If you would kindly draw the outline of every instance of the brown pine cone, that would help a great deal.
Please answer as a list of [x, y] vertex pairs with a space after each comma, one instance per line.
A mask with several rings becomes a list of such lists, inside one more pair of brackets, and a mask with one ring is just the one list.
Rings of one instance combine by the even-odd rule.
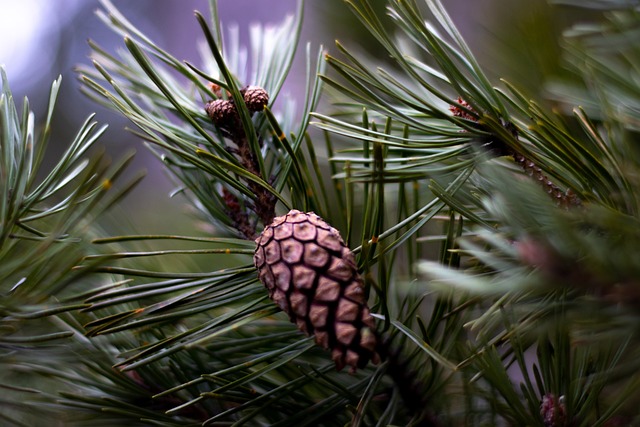
[[332, 357], [339, 371], [347, 364], [354, 369], [365, 367], [370, 360], [376, 365], [381, 358], [377, 352], [378, 340], [373, 319], [366, 303], [362, 280], [357, 271], [353, 254], [345, 245], [338, 231], [314, 213], [306, 213], [292, 209], [288, 214], [275, 218], [272, 224], [268, 225], [256, 241], [257, 245], [254, 257], [260, 280], [267, 287], [270, 296], [300, 329], [308, 335], [313, 334], [317, 344], [332, 351]]
[[269, 96], [265, 89], [261, 87], [257, 86], [247, 86], [240, 91], [243, 96], [245, 104], [250, 112], [257, 112], [262, 111], [267, 104], [269, 100]]
[[229, 128], [234, 126], [238, 120], [238, 114], [235, 106], [231, 100], [216, 99], [216, 100], [208, 102], [205, 106], [205, 110], [207, 114], [211, 119], [214, 124], [222, 128]]
[[568, 425], [567, 420], [566, 406], [564, 402], [564, 396], [557, 397], [550, 393], [543, 395], [540, 407], [540, 411], [545, 427], [559, 427]]

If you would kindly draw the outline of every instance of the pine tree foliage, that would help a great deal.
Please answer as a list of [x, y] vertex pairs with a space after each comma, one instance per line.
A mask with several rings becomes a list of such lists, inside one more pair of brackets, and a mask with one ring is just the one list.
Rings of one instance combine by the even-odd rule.
[[[610, 13], [605, 28], [574, 28], [566, 34], [566, 47], [570, 63], [584, 84], [556, 85], [556, 99], [568, 104], [579, 96], [597, 110], [590, 116], [578, 105], [566, 115], [546, 113], [542, 107], [524, 97], [513, 84], [504, 81], [502, 87], [491, 87], [439, 2], [427, 2], [435, 22], [426, 26], [413, 2], [390, 2], [389, 15], [402, 31], [398, 39], [394, 39], [365, 2], [351, 2], [353, 9], [391, 56], [400, 73], [377, 69], [344, 51], [347, 60], [328, 58], [343, 79], [326, 81], [355, 101], [353, 114], [363, 107], [399, 123], [396, 129], [372, 136], [368, 126], [317, 115], [323, 128], [345, 136], [376, 139], [402, 138], [408, 142], [419, 141], [424, 149], [446, 144], [448, 150], [457, 149], [455, 161], [443, 171], [443, 163], [403, 165], [402, 170], [420, 168], [425, 177], [441, 177], [431, 182], [432, 192], [448, 205], [452, 219], [459, 214], [465, 221], [464, 238], [458, 241], [462, 267], [453, 269], [434, 261], [421, 261], [419, 269], [432, 287], [450, 292], [451, 287], [497, 299], [468, 325], [475, 333], [475, 354], [457, 365], [461, 371], [470, 366], [475, 373], [472, 383], [494, 415], [514, 425], [531, 425], [532, 416], [546, 425], [590, 425], [611, 422], [613, 412], [637, 390], [637, 370], [637, 320], [637, 183], [638, 154], [632, 143], [637, 136], [633, 116], [637, 109], [628, 75], [636, 70], [639, 57], [630, 32], [637, 27], [636, 13], [627, 5], [626, 10]], [[456, 191], [444, 188], [445, 183], [464, 176], [465, 166], [474, 169]], [[521, 384], [512, 386], [508, 367], [524, 378]], [[467, 409], [467, 422], [480, 423], [484, 418]], [[617, 393], [606, 393], [604, 387], [616, 383]], [[374, 160], [363, 149], [361, 163]], [[537, 360], [531, 365], [528, 353], [536, 350]], [[611, 405], [605, 412], [600, 409], [603, 400]], [[555, 417], [544, 412], [555, 405]], [[436, 148], [437, 156], [447, 152]]]
[[91, 249], [87, 236], [93, 232], [92, 224], [107, 208], [120, 200], [135, 184], [136, 179], [118, 190], [115, 182], [131, 158], [127, 157], [119, 164], [111, 166], [102, 151], [91, 150], [107, 127], [99, 127], [90, 115], [57, 162], [50, 169], [44, 166], [52, 125], [52, 119], [61, 82], [59, 77], [52, 85], [46, 118], [40, 130], [36, 125], [36, 118], [26, 98], [21, 109], [17, 108], [5, 72], [2, 68], [2, 93], [0, 97], [0, 148], [1, 152], [0, 177], [0, 276], [2, 299], [0, 303], [0, 355], [2, 390], [0, 418], [2, 425], [20, 425], [21, 413], [31, 411], [28, 400], [41, 400], [44, 389], [34, 387], [31, 364], [42, 365], [43, 361], [56, 364], [65, 359], [65, 348], [74, 333], [56, 320], [55, 315], [89, 306], [76, 296], [81, 289], [94, 285], [88, 277], [98, 263], [89, 261], [83, 269], [74, 269]]
[[[315, 68], [307, 48], [309, 76], [301, 125], [295, 126], [288, 108], [278, 118], [270, 110], [290, 64], [297, 40], [289, 35], [299, 33], [301, 15], [286, 19], [278, 29], [254, 29], [260, 36], [250, 54], [227, 46], [237, 46], [233, 33], [222, 32], [212, 3], [212, 31], [201, 14], [196, 15], [207, 43], [202, 66], [182, 63], [140, 34], [111, 4], [105, 2], [104, 21], [125, 36], [126, 51], [114, 58], [94, 44], [96, 71], [83, 70], [84, 89], [99, 101], [125, 113], [178, 182], [179, 190], [199, 212], [198, 220], [217, 225], [218, 237], [132, 236], [98, 239], [99, 244], [148, 239], [197, 240], [216, 245], [216, 249], [190, 250], [185, 253], [216, 253], [235, 258], [223, 269], [201, 274], [154, 271], [112, 266], [102, 268], [103, 272], [123, 274], [136, 280], [127, 286], [97, 294], [88, 299], [92, 320], [86, 325], [90, 336], [124, 333], [145, 334], [138, 345], [124, 349], [116, 368], [142, 376], [141, 384], [158, 382], [142, 373], [154, 366], [171, 366], [173, 386], [154, 387], [156, 399], [171, 398], [177, 403], [167, 411], [179, 425], [187, 420], [207, 424], [223, 421], [289, 425], [342, 424], [356, 415], [360, 422], [386, 422], [419, 416], [421, 401], [437, 393], [456, 367], [438, 351], [440, 346], [447, 352], [458, 351], [437, 325], [446, 323], [450, 333], [462, 335], [463, 316], [443, 317], [452, 303], [449, 297], [438, 299], [431, 326], [419, 320], [432, 342], [428, 344], [416, 334], [411, 316], [420, 308], [420, 298], [392, 294], [394, 301], [387, 301], [392, 268], [377, 268], [380, 244], [375, 242], [384, 230], [386, 212], [381, 208], [386, 190], [383, 180], [375, 185], [365, 182], [365, 198], [356, 200], [360, 187], [356, 180], [337, 179], [332, 187], [326, 186], [314, 145], [306, 133], [310, 113], [317, 103], [324, 64], [319, 57]], [[245, 239], [253, 234], [241, 231], [261, 222], [256, 206], [263, 188], [276, 197], [280, 211], [294, 207], [315, 212], [345, 230], [345, 240], [360, 242], [360, 260], [366, 283], [378, 292], [389, 342], [404, 351], [391, 350], [391, 376], [385, 376], [386, 364], [364, 369], [353, 375], [336, 373], [326, 354], [293, 327], [266, 296], [247, 255], [253, 255], [255, 244]], [[402, 221], [386, 232], [385, 239], [392, 237], [395, 243], [386, 249], [391, 256], [412, 234], [440, 210], [444, 204], [434, 200], [422, 207], [417, 189], [403, 189], [402, 207], [393, 215]], [[211, 99], [230, 100], [238, 110], [243, 135], [247, 135], [262, 175], [249, 173], [234, 134], [236, 125], [222, 121], [215, 127], [206, 113], [213, 108]], [[243, 86], [262, 86], [270, 96], [269, 107], [253, 116], [243, 108]], [[392, 379], [409, 381], [415, 369], [434, 373], [432, 383], [394, 389]], [[253, 57], [252, 64], [261, 64], [261, 69], [244, 76], [242, 66], [244, 57]], [[154, 252], [117, 252], [109, 258], [131, 258], [161, 254]], [[411, 270], [418, 254], [414, 252], [402, 267]], [[401, 394], [413, 401], [411, 411], [401, 403]], [[268, 50], [260, 40], [266, 40], [278, 50]], [[187, 89], [175, 78], [176, 74], [190, 85]], [[334, 152], [332, 140], [327, 138], [327, 151]], [[226, 113], [214, 113], [214, 122]], [[196, 361], [184, 352], [198, 354]], [[380, 170], [381, 157], [374, 164]], [[260, 410], [270, 404], [271, 411]], [[411, 312], [403, 313], [410, 303]]]
[[[193, 221], [208, 225], [209, 235], [122, 235], [94, 239], [102, 252], [71, 260], [64, 277], [32, 288], [49, 295], [90, 271], [96, 283], [108, 284], [78, 291], [51, 310], [34, 309], [27, 317], [46, 317], [64, 332], [27, 338], [67, 338], [67, 352], [57, 351], [53, 366], [26, 357], [16, 365], [64, 389], [61, 393], [38, 392], [35, 407], [58, 415], [68, 425], [442, 425], [529, 425], [534, 426], [631, 425], [640, 421], [633, 405], [640, 386], [638, 344], [639, 273], [637, 260], [640, 154], [637, 149], [640, 57], [633, 35], [640, 21], [632, 2], [562, 2], [573, 7], [608, 8], [599, 25], [571, 27], [561, 41], [574, 79], [550, 82], [548, 94], [555, 107], [529, 100], [512, 81], [490, 81], [439, 1], [389, 0], [383, 16], [365, 0], [345, 2], [391, 61], [384, 66], [344, 43], [327, 53], [307, 47], [307, 89], [300, 112], [279, 94], [299, 42], [303, 9], [274, 27], [255, 26], [249, 49], [239, 46], [237, 30], [223, 28], [212, 0], [208, 17], [195, 13], [203, 34], [200, 63], [183, 62], [154, 43], [105, 0], [98, 16], [124, 39], [124, 48], [113, 55], [91, 41], [94, 69], [80, 69], [84, 92], [98, 102], [120, 112], [175, 181], [175, 196], [193, 208]], [[330, 354], [299, 330], [270, 298], [252, 262], [257, 237], [272, 219], [291, 209], [316, 213], [339, 233], [353, 253], [377, 331], [381, 361], [349, 373], [336, 370]], [[53, 247], [72, 237], [25, 224], [31, 214], [14, 200], [14, 188], [30, 188], [24, 174], [31, 118], [21, 128], [16, 112], [3, 112], [3, 121], [17, 124], [2, 135], [16, 135], [2, 174], [20, 185], [6, 185], [2, 223], [21, 227], [2, 234], [9, 243], [33, 241]], [[90, 178], [86, 196], [78, 189], [48, 212], [60, 216], [64, 225], [79, 221], [77, 206], [86, 206], [106, 188]], [[71, 167], [77, 156], [69, 153], [48, 183], [41, 195], [60, 190], [82, 172]], [[178, 270], [165, 259], [193, 255], [211, 256], [209, 271]], [[336, 103], [328, 113], [317, 111], [321, 92], [333, 94]], [[15, 295], [28, 282], [12, 271]], [[175, 244], [175, 249], [160, 248], [159, 243]], [[24, 313], [22, 306], [2, 310]], [[312, 123], [323, 135], [309, 131]], [[18, 240], [26, 232], [34, 238]]]
[[[222, 31], [212, 3], [212, 31], [202, 14], [195, 15], [206, 39], [201, 65], [184, 64], [140, 34], [111, 4], [105, 2], [104, 21], [125, 36], [126, 51], [114, 58], [94, 44], [96, 71], [82, 70], [86, 92], [126, 115], [179, 184], [176, 193], [183, 195], [198, 211], [196, 220], [216, 225], [217, 237], [159, 236], [126, 236], [96, 240], [98, 244], [160, 238], [178, 241], [204, 241], [216, 249], [163, 251], [162, 254], [211, 253], [230, 258], [221, 269], [203, 273], [163, 271], [158, 263], [155, 271], [115, 266], [102, 267], [101, 271], [135, 278], [132, 284], [96, 294], [89, 299], [91, 320], [86, 325], [89, 336], [128, 334], [139, 339], [138, 345], [122, 346], [117, 368], [139, 380], [139, 385], [153, 391], [155, 400], [173, 402], [173, 406], [165, 408], [174, 425], [227, 422], [298, 425], [324, 422], [343, 423], [351, 417], [345, 406], [356, 408], [363, 392], [374, 393], [382, 377], [362, 374], [351, 376], [336, 373], [332, 362], [311, 340], [298, 332], [267, 298], [263, 285], [258, 282], [251, 258], [256, 247], [247, 228], [265, 226], [258, 212], [245, 209], [261, 204], [261, 194], [271, 194], [284, 210], [296, 206], [330, 218], [332, 196], [324, 184], [313, 145], [306, 134], [309, 117], [318, 100], [320, 84], [316, 77], [325, 65], [307, 49], [309, 76], [301, 123], [294, 125], [293, 109], [286, 104], [283, 113], [274, 114], [267, 108], [255, 115], [245, 109], [243, 86], [260, 86], [268, 92], [270, 105], [275, 101], [291, 63], [301, 25], [301, 11], [275, 28], [254, 28], [255, 40], [250, 52], [237, 48], [237, 34]], [[214, 99], [231, 101], [239, 113], [240, 129], [234, 123], [214, 126], [205, 108]], [[261, 174], [248, 171], [234, 132], [246, 135]], [[133, 258], [161, 254], [157, 252], [117, 252], [108, 258]], [[110, 408], [131, 403], [104, 399], [99, 403]], [[165, 371], [163, 385], [150, 373], [159, 367]], [[243, 74], [246, 58], [252, 58], [253, 72]]]
[[[437, 179], [430, 184], [434, 193], [447, 204], [453, 215], [460, 214], [466, 223], [458, 253], [464, 268], [450, 269], [437, 262], [421, 262], [420, 269], [432, 286], [449, 291], [452, 287], [497, 299], [468, 325], [476, 334], [476, 354], [457, 366], [463, 369], [468, 363], [479, 373], [473, 378], [488, 405], [510, 424], [530, 425], [532, 416], [546, 423], [541, 404], [547, 396], [562, 397], [564, 420], [545, 425], [603, 424], [638, 387], [637, 375], [618, 381], [630, 372], [636, 372], [637, 334], [637, 201], [637, 150], [632, 146], [635, 137], [633, 91], [626, 94], [616, 88], [629, 85], [628, 73], [637, 70], [638, 55], [630, 33], [637, 25], [636, 12], [630, 8], [610, 14], [604, 28], [575, 28], [567, 33], [565, 42], [570, 64], [586, 84], [554, 85], [556, 97], [567, 105], [577, 98], [576, 93], [592, 107], [602, 106], [592, 114], [577, 106], [566, 115], [550, 114], [518, 92], [516, 86], [505, 81], [502, 88], [491, 87], [439, 3], [428, 1], [435, 23], [426, 27], [412, 2], [390, 2], [389, 15], [403, 31], [400, 40], [393, 40], [365, 2], [352, 2], [357, 14], [391, 55], [400, 73], [377, 70], [347, 53], [348, 61], [329, 58], [344, 80], [328, 82], [362, 105], [405, 125], [395, 135], [427, 136], [439, 142], [457, 132], [451, 146], [463, 148], [474, 170], [459, 191], [451, 192]], [[369, 135], [368, 129], [319, 115], [325, 129], [350, 136]], [[513, 365], [525, 379], [513, 388], [506, 370]], [[603, 393], [608, 381], [617, 385], [618, 394]], [[440, 163], [423, 174], [433, 177], [442, 172]], [[465, 162], [458, 159], [448, 171], [456, 172]], [[612, 404], [606, 412], [598, 409], [603, 400]], [[528, 350], [538, 352], [532, 369]], [[427, 58], [439, 66], [434, 68], [417, 58]], [[560, 193], [557, 185], [569, 189]], [[621, 378], [613, 372], [625, 372]]]

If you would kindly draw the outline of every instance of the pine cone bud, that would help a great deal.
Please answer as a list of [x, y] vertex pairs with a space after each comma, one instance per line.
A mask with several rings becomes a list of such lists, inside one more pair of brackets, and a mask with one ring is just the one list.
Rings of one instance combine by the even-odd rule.
[[242, 96], [243, 94], [245, 104], [250, 112], [257, 112], [262, 111], [267, 104], [269, 100], [269, 96], [267, 92], [263, 88], [256, 86], [248, 86], [241, 90]]
[[218, 99], [208, 102], [205, 106], [205, 111], [212, 120], [215, 125], [228, 128], [232, 126], [237, 119], [238, 114], [234, 104], [228, 100]]
[[375, 364], [380, 360], [377, 350], [378, 340], [374, 331], [375, 325], [366, 302], [362, 280], [357, 271], [353, 254], [345, 245], [338, 231], [314, 213], [305, 213], [292, 209], [288, 214], [275, 218], [272, 224], [268, 225], [256, 241], [257, 245], [254, 257], [260, 280], [268, 289], [270, 297], [304, 333], [315, 335], [316, 344], [330, 350], [337, 369], [341, 370], [346, 364], [353, 369], [365, 367], [370, 359]]
[[540, 411], [545, 427], [559, 427], [567, 425], [567, 420], [566, 407], [564, 401], [564, 396], [556, 397], [555, 395], [548, 393], [543, 396], [541, 404]]
[[[463, 118], [469, 120], [473, 121], [477, 121], [477, 116], [470, 114], [467, 110], [472, 111], [474, 111], [471, 105], [461, 97], [457, 97], [457, 103], [449, 106], [449, 110], [451, 111], [454, 116]], [[459, 108], [461, 106], [467, 109]]]

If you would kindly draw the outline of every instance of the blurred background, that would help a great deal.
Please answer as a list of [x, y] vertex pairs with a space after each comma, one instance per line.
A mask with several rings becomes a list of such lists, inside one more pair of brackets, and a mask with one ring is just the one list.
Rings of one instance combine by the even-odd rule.
[[[109, 129], [100, 142], [115, 160], [124, 152], [135, 149], [138, 153], [130, 174], [145, 168], [147, 176], [141, 184], [114, 213], [117, 221], [137, 232], [179, 232], [189, 228], [189, 224], [166, 220], [181, 212], [181, 201], [168, 198], [172, 186], [162, 167], [125, 128], [128, 124], [126, 120], [89, 100], [80, 93], [75, 68], [78, 64], [90, 64], [88, 40], [93, 40], [109, 52], [124, 48], [121, 38], [111, 32], [94, 14], [100, 5], [99, 0], [0, 0], [0, 63], [5, 66], [14, 95], [18, 98], [27, 95], [38, 119], [45, 115], [51, 81], [63, 74], [63, 84], [56, 111], [50, 154], [52, 160], [65, 148], [81, 124], [91, 112], [97, 112], [96, 121], [109, 124]], [[481, 62], [492, 76], [505, 76], [517, 82], [535, 96], [545, 76], [558, 72], [558, 51], [556, 39], [563, 24], [561, 16], [553, 12], [544, 0], [523, 0], [516, 2], [509, 0], [443, 0], [444, 4]], [[208, 2], [204, 0], [112, 0], [122, 13], [158, 44], [178, 58], [198, 63], [197, 44], [203, 37], [192, 13], [198, 9], [208, 16]], [[359, 45], [374, 56], [377, 51], [369, 36], [364, 33], [342, 0], [306, 1], [302, 41], [311, 41], [315, 47], [321, 44], [331, 52], [337, 38], [349, 46]], [[248, 41], [248, 26], [255, 22], [279, 22], [286, 14], [294, 14], [299, 0], [223, 0], [218, 3], [223, 24], [239, 24], [242, 39]], [[283, 92], [295, 97], [305, 77], [303, 44]], [[382, 7], [384, 2], [371, 1], [373, 7]]]

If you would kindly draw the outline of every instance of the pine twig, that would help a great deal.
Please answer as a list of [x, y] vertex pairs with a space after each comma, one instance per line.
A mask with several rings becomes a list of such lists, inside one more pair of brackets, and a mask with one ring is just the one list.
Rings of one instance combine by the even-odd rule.
[[[220, 98], [209, 102], [205, 106], [205, 110], [214, 124], [218, 126], [229, 139], [234, 143], [235, 147], [228, 147], [229, 151], [237, 155], [243, 167], [256, 176], [261, 176], [260, 165], [257, 158], [259, 154], [252, 151], [248, 138], [243, 128], [238, 111], [233, 99], [227, 100]], [[251, 208], [265, 226], [270, 224], [275, 216], [276, 197], [265, 189], [254, 182], [248, 182], [248, 186], [257, 196], [255, 203]], [[242, 210], [236, 197], [226, 190], [223, 194], [229, 213], [235, 224], [237, 230], [248, 239], [254, 240], [257, 236], [255, 226], [249, 223], [247, 212]], [[268, 103], [270, 97], [264, 89], [256, 86], [249, 86], [240, 90], [247, 108], [251, 114], [263, 110]], [[219, 86], [213, 86], [214, 92], [220, 96], [220, 90]]]
[[[554, 200], [557, 205], [565, 209], [572, 207], [580, 206], [582, 203], [578, 196], [569, 189], [565, 192], [552, 181], [535, 162], [531, 160], [511, 147], [508, 147], [504, 142], [495, 138], [482, 148], [488, 149], [499, 156], [510, 155], [514, 160], [530, 178], [539, 183], [546, 193]], [[460, 97], [457, 100], [457, 105], [451, 105], [449, 109], [454, 116], [477, 122], [478, 120], [471, 105]], [[502, 121], [504, 126], [513, 136], [517, 141], [518, 137], [518, 132], [515, 126], [511, 122]]]

